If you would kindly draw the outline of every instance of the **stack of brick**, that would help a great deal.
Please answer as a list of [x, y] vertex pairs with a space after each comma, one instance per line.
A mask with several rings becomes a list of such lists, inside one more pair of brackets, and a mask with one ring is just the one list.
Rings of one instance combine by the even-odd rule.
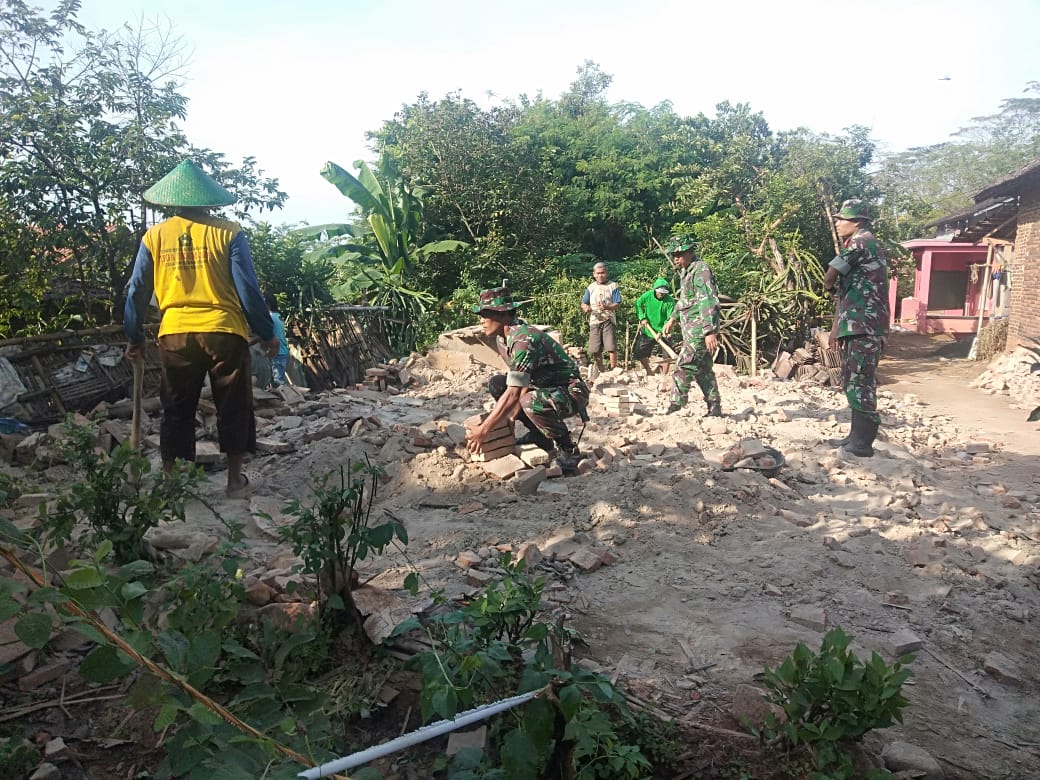
[[415, 379], [413, 373], [407, 368], [393, 364], [379, 363], [376, 366], [366, 369], [364, 382], [357, 389], [366, 389], [393, 394], [397, 394], [403, 389], [408, 387]]
[[[471, 454], [471, 460], [475, 462], [486, 462], [514, 454], [516, 443], [511, 424], [507, 421], [503, 421], [490, 432], [479, 451]], [[465, 420], [464, 425], [467, 430], [472, 430], [479, 426], [484, 419], [484, 415], [475, 415]]]
[[617, 387], [604, 387], [599, 392], [601, 396], [600, 402], [608, 414], [619, 416], [626, 416], [630, 415], [639, 399], [627, 390]]

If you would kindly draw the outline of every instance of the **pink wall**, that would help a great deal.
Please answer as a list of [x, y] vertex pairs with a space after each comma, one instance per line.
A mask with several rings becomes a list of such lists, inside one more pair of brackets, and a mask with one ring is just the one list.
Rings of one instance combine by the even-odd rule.
[[[971, 244], [952, 244], [946, 241], [920, 240], [905, 242], [903, 246], [912, 250], [916, 263], [913, 301], [909, 306], [905, 305], [901, 317], [905, 321], [913, 318], [915, 310], [922, 311], [927, 308], [927, 316], [918, 318], [917, 327], [918, 332], [975, 332], [974, 318], [978, 316], [979, 298], [986, 275], [985, 269], [980, 267], [973, 282], [970, 273], [970, 265], [986, 263], [987, 247]], [[968, 272], [964, 293], [964, 303], [962, 307], [937, 309], [927, 304], [936, 272]], [[986, 305], [988, 310], [991, 301], [987, 298]]]

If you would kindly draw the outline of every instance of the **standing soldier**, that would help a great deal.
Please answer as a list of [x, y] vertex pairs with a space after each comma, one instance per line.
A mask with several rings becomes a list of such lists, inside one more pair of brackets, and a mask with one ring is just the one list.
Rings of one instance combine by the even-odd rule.
[[680, 291], [674, 310], [662, 332], [666, 337], [678, 318], [681, 329], [682, 345], [673, 377], [674, 387], [666, 414], [674, 413], [686, 405], [690, 389], [694, 381], [699, 385], [707, 405], [707, 416], [722, 416], [720, 395], [713, 369], [713, 357], [718, 345], [717, 335], [720, 325], [720, 314], [718, 293], [712, 270], [696, 253], [696, 244], [691, 235], [681, 235], [670, 238], [666, 250], [680, 275]]
[[608, 352], [611, 371], [617, 366], [616, 330], [616, 310], [621, 306], [621, 296], [617, 283], [609, 280], [608, 270], [604, 262], [594, 264], [593, 271], [594, 282], [588, 285], [581, 302], [581, 309], [589, 315], [590, 331], [588, 349], [594, 359], [597, 370], [602, 372], [604, 368], [602, 353]]
[[577, 415], [587, 420], [586, 412], [590, 391], [581, 377], [577, 364], [567, 355], [562, 346], [546, 333], [518, 318], [517, 307], [508, 288], [493, 288], [481, 292], [479, 302], [472, 310], [479, 316], [484, 334], [495, 339], [497, 348], [509, 368], [508, 374], [493, 375], [487, 386], [496, 403], [481, 425], [468, 434], [468, 448], [474, 452], [479, 450], [490, 431], [504, 421], [521, 421], [529, 431], [517, 444], [535, 444], [555, 456], [557, 464], [566, 472], [572, 471], [580, 458], [578, 448], [572, 439], [565, 419]]
[[831, 333], [832, 341], [836, 339], [842, 358], [842, 384], [852, 412], [851, 434], [846, 439], [829, 441], [832, 446], [843, 446], [849, 454], [870, 458], [880, 422], [876, 394], [876, 371], [889, 321], [887, 258], [871, 230], [870, 206], [862, 200], [851, 199], [844, 202], [835, 218], [837, 234], [843, 242], [843, 249], [830, 263], [823, 282], [827, 291], [836, 291], [837, 302], [835, 322]]

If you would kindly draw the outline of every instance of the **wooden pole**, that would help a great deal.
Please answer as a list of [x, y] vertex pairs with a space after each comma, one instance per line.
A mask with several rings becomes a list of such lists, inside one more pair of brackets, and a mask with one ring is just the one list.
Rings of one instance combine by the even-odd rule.
[[969, 353], [969, 359], [974, 359], [976, 356], [979, 334], [981, 330], [986, 307], [994, 250], [994, 243], [988, 243], [986, 263], [984, 273], [984, 277], [979, 299], [979, 304], [978, 321], [975, 335]]
[[751, 365], [749, 374], [753, 377], [757, 376], [757, 310], [753, 307], [751, 310], [751, 333], [750, 356]]
[[835, 225], [833, 215], [833, 196], [830, 187], [823, 179], [819, 179], [817, 183], [820, 192], [832, 239], [836, 255], [840, 254], [840, 244]]

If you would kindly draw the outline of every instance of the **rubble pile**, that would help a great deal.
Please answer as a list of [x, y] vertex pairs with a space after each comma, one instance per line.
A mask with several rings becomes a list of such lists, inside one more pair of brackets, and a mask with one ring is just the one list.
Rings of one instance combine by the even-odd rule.
[[1001, 355], [991, 361], [986, 370], [971, 382], [971, 386], [990, 394], [1008, 395], [1013, 401], [1014, 405], [1019, 408], [1032, 410], [1040, 405], [1040, 352], [1031, 350], [1025, 347], [1019, 347], [1012, 352]]
[[396, 360], [392, 360], [386, 363], [378, 363], [373, 367], [366, 369], [364, 382], [358, 385], [356, 389], [367, 389], [380, 392], [387, 392], [394, 395], [398, 394], [415, 382], [416, 378], [408, 366], [415, 358], [411, 357], [400, 363]]
[[[874, 650], [889, 660], [918, 647], [906, 724], [877, 734], [873, 752], [907, 741], [971, 770], [969, 776], [1030, 776], [1040, 772], [1035, 736], [1037, 674], [1033, 660], [1040, 631], [1040, 484], [1034, 460], [1013, 453], [909, 393], [878, 392], [883, 434], [872, 459], [847, 458], [822, 442], [848, 431], [849, 415], [843, 394], [817, 382], [791, 383], [769, 375], [751, 378], [716, 365], [725, 416], [705, 418], [695, 390], [687, 409], [664, 415], [666, 381], [618, 371], [599, 376], [586, 425], [570, 420], [582, 456], [576, 477], [560, 477], [543, 450], [510, 441], [522, 428], [501, 431], [502, 456], [475, 462], [466, 448], [466, 430], [491, 403], [485, 382], [503, 366], [470, 331], [442, 339], [442, 346], [392, 365], [410, 377], [397, 394], [375, 387], [258, 395], [258, 454], [247, 467], [256, 490], [248, 502], [224, 501], [219, 473], [205, 498], [245, 524], [253, 567], [244, 573], [254, 607], [289, 616], [309, 607], [307, 582], [291, 596], [292, 555], [276, 541], [288, 501], [308, 502], [316, 478], [343, 463], [371, 462], [387, 470], [372, 509], [407, 526], [410, 546], [365, 560], [357, 597], [369, 636], [379, 642], [425, 602], [404, 592], [404, 578], [416, 565], [428, 585], [461, 602], [503, 577], [502, 554], [523, 558], [546, 581], [546, 607], [565, 609], [588, 642], [586, 663], [600, 669], [652, 705], [693, 721], [740, 709], [735, 692], [802, 642], [814, 648], [829, 628], [839, 625], [855, 637], [854, 652], [866, 660]], [[208, 555], [224, 531], [200, 505], [186, 524], [165, 526], [152, 544], [185, 559]], [[26, 452], [15, 473], [40, 487], [40, 495], [10, 509], [11, 518], [31, 525], [37, 506], [68, 480], [67, 471]], [[75, 655], [25, 660], [7, 642], [0, 624], [0, 658], [13, 659], [24, 675], [55, 660], [74, 666]], [[818, 341], [804, 348], [818, 367], [827, 353]], [[126, 424], [114, 417], [106, 431], [115, 440]], [[210, 412], [201, 413], [201, 436], [210, 436]], [[149, 436], [159, 429], [154, 414], [145, 423]]]
[[773, 474], [779, 472], [779, 467], [783, 465], [783, 458], [781, 453], [774, 449], [766, 446], [756, 439], [743, 439], [724, 452], [719, 460], [721, 467], [725, 470], [742, 469], [740, 468], [754, 469]]

